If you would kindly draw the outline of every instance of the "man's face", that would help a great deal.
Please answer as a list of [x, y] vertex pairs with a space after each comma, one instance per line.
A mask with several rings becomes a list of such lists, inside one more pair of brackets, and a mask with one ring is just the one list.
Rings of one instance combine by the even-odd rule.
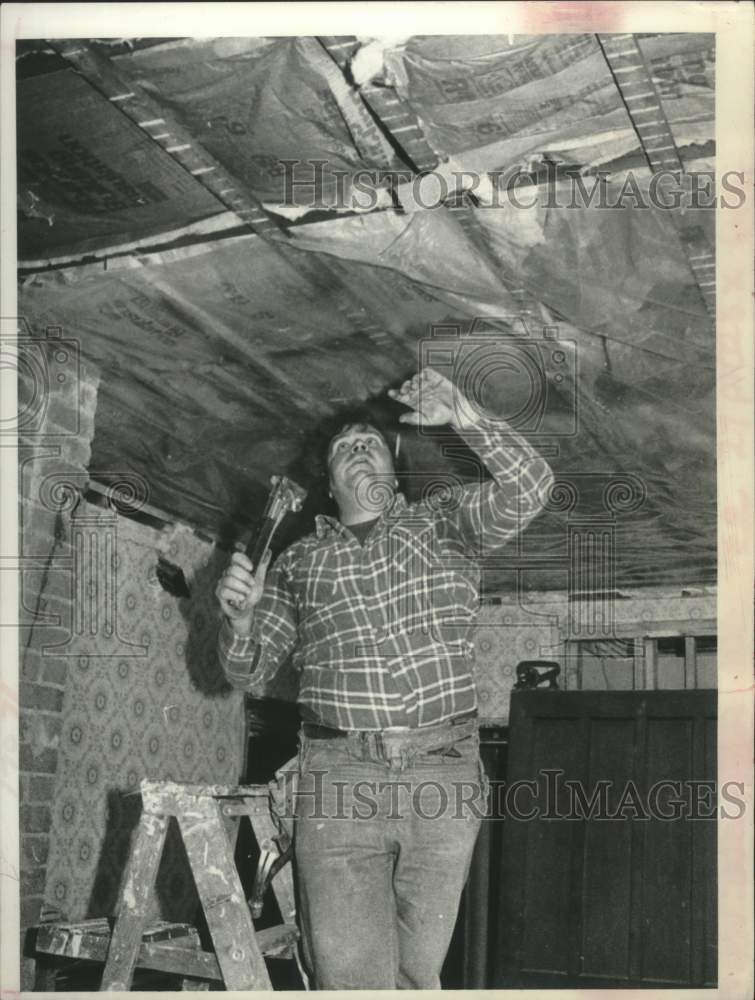
[[331, 440], [328, 451], [328, 466], [331, 489], [338, 504], [343, 497], [357, 495], [361, 492], [360, 483], [364, 486], [371, 481], [389, 479], [392, 485], [395, 473], [392, 455], [382, 435], [370, 424], [354, 424], [345, 426]]

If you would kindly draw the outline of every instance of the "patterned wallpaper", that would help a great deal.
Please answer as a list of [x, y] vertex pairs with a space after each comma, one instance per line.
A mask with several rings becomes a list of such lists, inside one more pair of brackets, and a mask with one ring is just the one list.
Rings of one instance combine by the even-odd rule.
[[475, 658], [479, 711], [482, 719], [503, 723], [508, 720], [510, 694], [516, 679], [515, 669], [518, 662], [527, 659], [558, 659], [558, 626], [545, 618], [529, 617], [513, 601], [509, 604], [495, 605], [486, 604], [481, 607], [474, 639]]
[[[86, 509], [73, 522], [100, 573], [99, 579], [85, 566], [81, 593], [84, 617], [97, 634], [92, 637], [85, 626], [69, 648], [60, 757], [53, 804], [53, 826], [45, 901], [72, 920], [112, 914], [129, 846], [129, 838], [140, 811], [139, 781], [144, 778], [199, 782], [236, 783], [242, 769], [243, 697], [224, 683], [214, 654], [217, 620], [212, 590], [226, 558], [186, 529], [168, 528], [164, 533], [82, 504]], [[166, 919], [190, 918], [194, 891], [176, 829], [172, 829], [158, 879], [159, 910]], [[163, 591], [155, 573], [159, 554], [182, 567], [191, 589], [191, 598], [177, 598]], [[101, 555], [114, 536], [114, 589], [105, 585]], [[115, 635], [107, 636], [106, 601], [112, 593], [117, 611]], [[96, 594], [97, 620], [86, 598]]]

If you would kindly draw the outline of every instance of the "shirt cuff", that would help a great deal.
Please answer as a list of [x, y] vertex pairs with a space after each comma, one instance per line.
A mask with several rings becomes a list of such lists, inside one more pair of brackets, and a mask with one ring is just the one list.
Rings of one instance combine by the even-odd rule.
[[253, 635], [243, 636], [236, 633], [228, 619], [224, 618], [219, 633], [219, 646], [220, 658], [225, 670], [226, 674], [235, 678], [243, 678], [248, 677], [254, 664], [257, 645]]

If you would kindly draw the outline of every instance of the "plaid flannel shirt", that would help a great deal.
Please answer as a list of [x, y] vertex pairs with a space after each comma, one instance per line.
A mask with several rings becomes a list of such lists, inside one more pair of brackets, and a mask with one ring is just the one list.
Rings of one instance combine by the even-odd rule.
[[471, 629], [479, 604], [479, 557], [502, 546], [522, 530], [541, 509], [553, 478], [549, 466], [520, 435], [501, 422], [483, 422], [462, 436], [483, 461], [493, 479], [456, 486], [411, 504], [399, 492], [361, 544], [337, 519], [319, 516], [315, 531], [286, 549], [268, 572], [263, 596], [255, 609], [252, 635], [237, 636], [226, 619], [220, 629], [219, 658], [228, 679], [236, 688], [258, 689], [290, 655], [300, 676], [299, 703], [305, 717], [345, 730], [378, 730], [401, 726], [419, 727], [438, 723], [476, 708]]

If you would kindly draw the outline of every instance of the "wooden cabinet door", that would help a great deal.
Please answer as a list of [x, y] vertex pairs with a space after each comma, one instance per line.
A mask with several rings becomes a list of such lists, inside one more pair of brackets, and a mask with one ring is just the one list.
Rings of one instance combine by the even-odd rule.
[[555, 692], [544, 690], [516, 692], [512, 695], [503, 845], [504, 853], [500, 906], [505, 919], [495, 986], [707, 986], [716, 984], [716, 691]]

